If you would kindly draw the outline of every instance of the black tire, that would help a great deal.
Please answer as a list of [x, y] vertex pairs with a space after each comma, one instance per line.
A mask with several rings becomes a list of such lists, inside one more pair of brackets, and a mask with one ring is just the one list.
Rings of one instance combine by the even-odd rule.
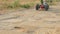
[[39, 10], [40, 6], [38, 3], [36, 6], [36, 10]]
[[44, 4], [45, 11], [48, 11], [49, 7], [49, 5], [47, 3], [45, 6]]

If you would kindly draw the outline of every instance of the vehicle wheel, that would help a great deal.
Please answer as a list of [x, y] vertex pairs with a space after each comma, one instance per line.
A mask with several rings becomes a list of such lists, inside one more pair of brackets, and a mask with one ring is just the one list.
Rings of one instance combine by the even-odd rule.
[[36, 10], [39, 10], [40, 6], [38, 3], [36, 6]]
[[45, 10], [46, 11], [48, 11], [49, 7], [49, 5], [47, 3], [45, 6], [44, 4]]

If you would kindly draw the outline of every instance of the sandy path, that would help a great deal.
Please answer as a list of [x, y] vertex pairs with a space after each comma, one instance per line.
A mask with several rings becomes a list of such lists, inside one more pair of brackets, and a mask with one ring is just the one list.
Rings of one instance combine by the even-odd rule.
[[49, 10], [50, 11], [37, 11], [34, 9], [22, 10], [23, 11], [17, 10], [15, 12], [11, 12], [0, 16], [0, 34], [60, 34], [59, 31], [60, 33], [60, 8], [57, 4], [57, 6], [51, 6]]

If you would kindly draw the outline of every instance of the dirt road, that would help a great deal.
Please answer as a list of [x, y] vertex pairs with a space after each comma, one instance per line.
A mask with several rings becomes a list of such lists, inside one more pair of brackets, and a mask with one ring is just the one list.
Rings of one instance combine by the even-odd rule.
[[20, 10], [19, 9], [13, 12], [5, 13], [7, 14], [0, 15], [0, 34], [60, 34], [60, 6], [58, 5], [56, 6], [50, 6], [50, 7], [49, 11], [37, 11], [34, 9]]

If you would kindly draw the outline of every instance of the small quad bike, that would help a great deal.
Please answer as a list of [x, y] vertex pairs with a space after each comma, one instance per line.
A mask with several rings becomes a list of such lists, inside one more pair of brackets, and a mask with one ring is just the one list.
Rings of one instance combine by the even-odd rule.
[[43, 0], [41, 0], [41, 5], [37, 4], [36, 6], [36, 10], [42, 9], [43, 10], [48, 11], [49, 7], [49, 5], [48, 4], [43, 2]]

